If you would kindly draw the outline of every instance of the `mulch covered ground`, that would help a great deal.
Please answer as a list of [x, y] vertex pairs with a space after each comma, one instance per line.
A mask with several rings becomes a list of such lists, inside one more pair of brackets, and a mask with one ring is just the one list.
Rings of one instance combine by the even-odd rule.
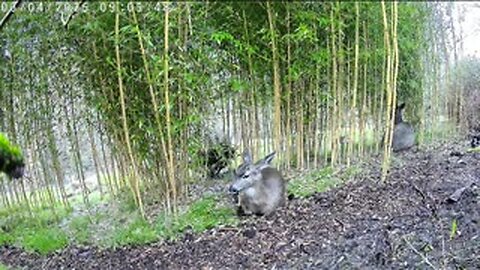
[[[11, 266], [29, 269], [237, 269], [241, 268], [260, 269], [416, 269], [480, 269], [480, 154], [464, 153], [464, 147], [443, 145], [441, 148], [423, 151], [413, 151], [397, 154], [387, 183], [379, 183], [379, 164], [372, 164], [372, 171], [341, 187], [304, 199], [294, 199], [289, 201], [288, 205], [269, 218], [245, 218], [240, 226], [235, 228], [217, 228], [198, 235], [188, 234], [178, 241], [157, 243], [145, 246], [103, 250], [87, 247], [70, 247], [61, 252], [44, 257], [27, 253], [17, 248], [0, 247], [0, 261]], [[456, 231], [451, 229], [454, 219], [457, 225]]]

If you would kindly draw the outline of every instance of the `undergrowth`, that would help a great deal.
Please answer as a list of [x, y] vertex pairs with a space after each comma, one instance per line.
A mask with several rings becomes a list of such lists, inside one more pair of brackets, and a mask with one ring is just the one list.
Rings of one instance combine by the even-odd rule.
[[58, 250], [64, 247], [68, 244], [68, 239], [66, 233], [57, 228], [58, 222], [69, 215], [69, 211], [60, 207], [55, 207], [54, 210], [42, 207], [36, 207], [31, 210], [31, 214], [26, 210], [17, 207], [13, 208], [0, 210], [0, 245], [17, 245], [22, 247], [29, 251], [36, 252], [43, 254], [47, 254], [53, 251]]
[[288, 183], [287, 190], [288, 194], [300, 198], [305, 198], [310, 196], [314, 194], [314, 193], [326, 191], [329, 188], [334, 186], [339, 180], [333, 176], [333, 169], [330, 167], [328, 167], [323, 169], [310, 173], [304, 176], [293, 179]]
[[113, 234], [113, 240], [110, 244], [110, 246], [138, 245], [145, 244], [152, 242], [158, 239], [158, 236], [152, 225], [151, 226], [148, 222], [138, 216], [133, 222], [123, 227], [116, 229]]
[[232, 207], [219, 206], [216, 196], [207, 196], [192, 204], [184, 213], [180, 214], [176, 219], [169, 216], [161, 216], [157, 219], [156, 226], [156, 230], [159, 235], [164, 238], [176, 238], [187, 230], [190, 230], [197, 233], [222, 225], [235, 225], [238, 220], [235, 212]]
[[[22, 207], [18, 207], [6, 209], [0, 209], [0, 245], [15, 245], [31, 252], [36, 252], [43, 255], [62, 249], [70, 243], [85, 245], [93, 245], [105, 247], [115, 247], [129, 245], [142, 245], [162, 239], [176, 238], [189, 229], [197, 233], [221, 225], [233, 225], [237, 220], [234, 210], [229, 207], [220, 206], [218, 198], [209, 195], [193, 203], [175, 217], [168, 215], [163, 215], [151, 223], [141, 218], [137, 211], [129, 211], [130, 205], [119, 206], [116, 210], [112, 205], [105, 207], [99, 207], [84, 212], [84, 214], [74, 213], [59, 206], [55, 207], [55, 211], [45, 208], [38, 208], [32, 209], [33, 216]], [[97, 199], [96, 204], [102, 201]]]
[[340, 184], [347, 181], [352, 178], [360, 172], [359, 168], [355, 166], [352, 166], [339, 173], [334, 171], [332, 167], [328, 167], [318, 170], [309, 173], [303, 176], [290, 180], [287, 186], [287, 192], [288, 194], [298, 198], [306, 198], [311, 196], [316, 193], [320, 192], [324, 192], [334, 187], [336, 187]]
[[70, 220], [69, 229], [75, 240], [78, 244], [88, 244], [90, 240], [90, 233], [89, 228], [91, 221], [91, 220], [89, 216], [77, 216], [79, 217], [75, 217]]
[[21, 238], [22, 243], [20, 244], [28, 251], [34, 251], [39, 253], [45, 255], [53, 251], [59, 250], [67, 246], [68, 240], [66, 233], [56, 228], [37, 228], [30, 230], [27, 229], [23, 232]]

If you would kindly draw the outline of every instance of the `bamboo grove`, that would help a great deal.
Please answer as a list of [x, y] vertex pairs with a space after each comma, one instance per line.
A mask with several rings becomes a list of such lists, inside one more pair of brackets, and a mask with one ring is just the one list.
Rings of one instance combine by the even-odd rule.
[[449, 122], [453, 126], [463, 126], [463, 98], [457, 75], [453, 71], [460, 48], [456, 41], [463, 33], [455, 33], [452, 3], [344, 2], [232, 2], [118, 3], [112, 2], [58, 3], [52, 8], [42, 3], [24, 3], [1, 30], [0, 39], [3, 52], [0, 86], [0, 130], [24, 149], [27, 177], [12, 181], [4, 177], [0, 186], [3, 207], [63, 204], [69, 206], [67, 185], [78, 186], [87, 205], [90, 186], [86, 168], [91, 168], [97, 176], [99, 192], [116, 197], [128, 193], [133, 195], [139, 210], [143, 213], [145, 202], [162, 201], [166, 210], [175, 212], [179, 201], [187, 194], [189, 184], [202, 177], [197, 160], [199, 151], [214, 140], [225, 140], [235, 145], [238, 152], [248, 146], [256, 157], [273, 150], [277, 151], [279, 167], [286, 170], [312, 170], [328, 166], [349, 165], [368, 155], [380, 153], [384, 156], [384, 176], [387, 175], [391, 149], [380, 140], [385, 131], [390, 141], [395, 104], [400, 101], [407, 102], [407, 118], [416, 126], [419, 144], [450, 134], [455, 129], [437, 129]]

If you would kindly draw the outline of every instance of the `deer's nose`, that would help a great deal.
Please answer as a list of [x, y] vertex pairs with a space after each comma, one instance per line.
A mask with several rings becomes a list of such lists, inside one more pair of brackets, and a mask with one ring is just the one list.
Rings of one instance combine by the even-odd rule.
[[235, 194], [239, 192], [237, 188], [232, 185], [230, 186], [228, 191], [231, 193], [234, 193]]

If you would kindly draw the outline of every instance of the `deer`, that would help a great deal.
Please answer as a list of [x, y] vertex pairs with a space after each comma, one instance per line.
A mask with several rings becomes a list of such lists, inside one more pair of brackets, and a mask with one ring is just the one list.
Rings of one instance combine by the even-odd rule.
[[270, 164], [275, 156], [276, 152], [271, 153], [254, 164], [250, 150], [245, 150], [243, 154], [243, 162], [233, 173], [233, 182], [229, 188], [229, 192], [238, 196], [238, 215], [250, 215], [269, 216], [279, 207], [285, 205], [285, 194], [286, 186], [285, 181], [280, 172]]
[[[405, 107], [405, 103], [402, 103], [396, 107], [395, 114], [393, 134], [392, 143], [392, 148], [393, 152], [397, 152], [410, 149], [415, 143], [415, 132], [413, 127], [410, 123], [403, 121], [403, 111]], [[384, 141], [385, 137], [384, 135], [382, 141]]]

